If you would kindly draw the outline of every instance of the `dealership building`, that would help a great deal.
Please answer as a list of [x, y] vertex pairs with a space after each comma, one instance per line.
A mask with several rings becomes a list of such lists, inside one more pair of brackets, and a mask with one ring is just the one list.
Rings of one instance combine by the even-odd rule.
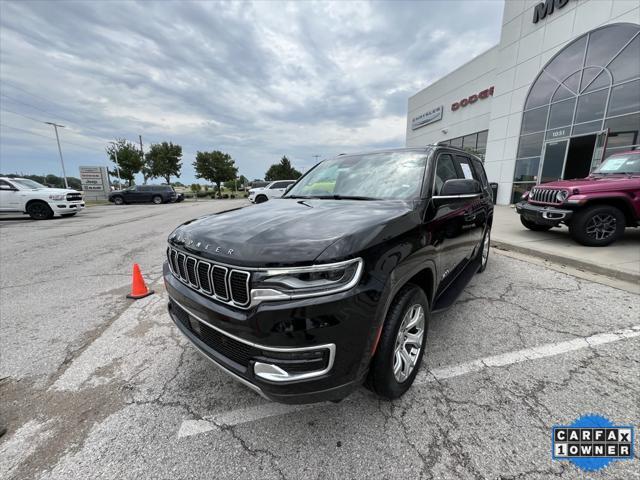
[[499, 44], [412, 96], [408, 102], [407, 147], [414, 147], [434, 143], [443, 143], [473, 151], [483, 157], [489, 181], [499, 183], [497, 201], [500, 205], [513, 203], [533, 185], [558, 179], [583, 177], [612, 153], [640, 148], [640, 2], [636, 0], [506, 0]]

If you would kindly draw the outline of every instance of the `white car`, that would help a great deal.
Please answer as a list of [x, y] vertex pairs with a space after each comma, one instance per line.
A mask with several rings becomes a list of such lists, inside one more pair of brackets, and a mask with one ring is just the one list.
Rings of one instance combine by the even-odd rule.
[[66, 218], [74, 215], [85, 207], [82, 193], [72, 189], [49, 188], [29, 179], [0, 177], [0, 213], [25, 213], [37, 220], [51, 219], [56, 213]]
[[296, 182], [296, 180], [283, 180], [279, 181], [275, 181], [270, 183], [264, 187], [260, 188], [254, 188], [249, 190], [248, 195], [249, 200], [253, 203], [262, 203], [273, 198], [280, 198], [289, 186]]

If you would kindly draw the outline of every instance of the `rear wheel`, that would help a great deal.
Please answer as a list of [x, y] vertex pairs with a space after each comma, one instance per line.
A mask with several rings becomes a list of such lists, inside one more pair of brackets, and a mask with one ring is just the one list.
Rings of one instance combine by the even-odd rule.
[[40, 201], [32, 201], [27, 207], [27, 212], [32, 219], [39, 220], [44, 220], [52, 218], [54, 214], [52, 210], [46, 202]]
[[523, 226], [524, 226], [530, 230], [535, 231], [546, 231], [550, 230], [553, 226], [538, 224], [527, 219], [523, 216], [520, 216], [520, 220]]
[[368, 388], [383, 397], [394, 399], [403, 395], [411, 386], [417, 374], [422, 357], [424, 352], [429, 318], [429, 303], [422, 289], [412, 284], [408, 284], [401, 289], [392, 303], [384, 323], [376, 352], [372, 360], [366, 384]]
[[579, 243], [588, 246], [605, 246], [610, 244], [621, 238], [624, 233], [626, 223], [624, 214], [617, 208], [607, 205], [594, 205], [576, 213], [570, 222], [569, 229], [572, 238]]
[[485, 233], [481, 247], [480, 256], [481, 254], [481, 262], [479, 270], [478, 268], [478, 273], [484, 272], [487, 266], [490, 249], [490, 233], [491, 231], [489, 227]]
[[162, 203], [163, 201], [161, 196], [160, 196], [157, 195], [152, 198], [152, 202], [157, 205]]
[[266, 196], [262, 195], [261, 195], [257, 197], [256, 196], [255, 203], [263, 203], [267, 201], [268, 200]]
[[114, 198], [113, 196], [113, 201], [115, 205], [122, 205], [125, 203], [123, 197], [119, 196], [115, 196]]

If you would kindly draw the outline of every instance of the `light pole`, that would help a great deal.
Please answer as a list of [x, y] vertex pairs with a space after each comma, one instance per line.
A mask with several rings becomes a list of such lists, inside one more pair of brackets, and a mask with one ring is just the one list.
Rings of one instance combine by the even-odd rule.
[[54, 127], [60, 159], [61, 160], [62, 170], [65, 187], [65, 188], [69, 189], [66, 174], [63, 157], [61, 149], [58, 131], [58, 127], [64, 128], [64, 126], [51, 122], [45, 122], [43, 123], [51, 125]]
[[117, 143], [113, 141], [108, 142], [114, 146], [114, 154], [116, 166], [116, 171], [119, 182], [119, 188], [122, 190], [123, 187], [121, 178], [117, 154]]

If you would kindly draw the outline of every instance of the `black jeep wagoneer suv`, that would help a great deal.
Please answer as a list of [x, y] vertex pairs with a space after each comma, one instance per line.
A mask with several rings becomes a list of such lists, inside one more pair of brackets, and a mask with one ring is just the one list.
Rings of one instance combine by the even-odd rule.
[[180, 226], [169, 236], [168, 261], [163, 268], [171, 316], [180, 331], [210, 360], [239, 381], [269, 399], [290, 404], [341, 399], [364, 382], [373, 391], [386, 398], [399, 398], [412, 384], [424, 353], [430, 313], [450, 306], [473, 275], [486, 268], [493, 211], [491, 193], [481, 160], [461, 150], [440, 145], [417, 149], [401, 149], [340, 156], [320, 162], [296, 182], [281, 199], [197, 218]]

